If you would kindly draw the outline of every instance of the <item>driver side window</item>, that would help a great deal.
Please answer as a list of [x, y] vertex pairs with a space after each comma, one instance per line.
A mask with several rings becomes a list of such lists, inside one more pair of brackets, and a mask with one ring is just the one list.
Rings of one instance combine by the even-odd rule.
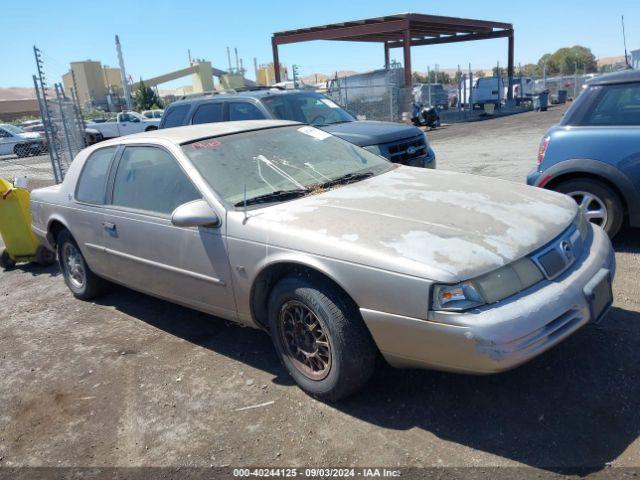
[[170, 215], [175, 208], [190, 201], [202, 198], [199, 192], [193, 185], [171, 154], [161, 148], [142, 146], [126, 147], [118, 166], [114, 184], [112, 204], [118, 206], [165, 215]]

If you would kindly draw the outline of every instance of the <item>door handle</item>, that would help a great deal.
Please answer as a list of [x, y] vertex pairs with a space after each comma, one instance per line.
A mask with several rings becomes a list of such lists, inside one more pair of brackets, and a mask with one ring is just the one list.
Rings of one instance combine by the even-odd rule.
[[111, 231], [115, 231], [116, 230], [116, 226], [114, 223], [108, 222], [103, 222], [102, 224], [104, 228]]

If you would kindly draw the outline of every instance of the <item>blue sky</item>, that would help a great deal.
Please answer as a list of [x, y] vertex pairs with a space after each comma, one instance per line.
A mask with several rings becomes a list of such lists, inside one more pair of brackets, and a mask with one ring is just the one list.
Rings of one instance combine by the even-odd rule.
[[[620, 15], [625, 15], [628, 48], [640, 48], [640, 4], [638, 0], [588, 0], [568, 2], [553, 0], [519, 1], [463, 0], [456, 2], [416, 0], [411, 1], [355, 0], [291, 1], [287, 0], [222, 2], [198, 0], [108, 1], [102, 2], [34, 0], [30, 2], [3, 2], [0, 17], [0, 87], [32, 85], [31, 76], [35, 70], [32, 47], [35, 43], [43, 52], [49, 79], [58, 82], [71, 61], [88, 59], [99, 60], [106, 65], [117, 66], [113, 35], [119, 34], [122, 41], [127, 69], [135, 78], [150, 77], [187, 66], [187, 49], [191, 49], [192, 56], [211, 60], [215, 67], [227, 68], [226, 46], [237, 47], [251, 78], [253, 74], [253, 56], [262, 64], [271, 61], [270, 35], [277, 31], [403, 12], [413, 12], [510, 22], [514, 24], [516, 39], [516, 64], [534, 62], [543, 54], [564, 46], [582, 44], [592, 49], [596, 56], [615, 56], [623, 54]], [[367, 70], [380, 67], [383, 62], [383, 47], [377, 44], [336, 42], [311, 42], [281, 46], [279, 59], [287, 65], [300, 64], [302, 75], [318, 72], [330, 73], [336, 70]], [[426, 71], [427, 65], [439, 64], [442, 69], [471, 64], [475, 68], [487, 68], [506, 61], [507, 42], [504, 38], [486, 41], [412, 48], [413, 70]], [[401, 60], [401, 49], [394, 49], [391, 57]], [[188, 83], [188, 78], [165, 86]]]

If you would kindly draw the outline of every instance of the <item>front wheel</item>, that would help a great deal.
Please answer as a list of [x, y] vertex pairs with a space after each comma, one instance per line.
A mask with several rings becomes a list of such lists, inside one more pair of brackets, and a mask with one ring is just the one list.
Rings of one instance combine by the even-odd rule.
[[283, 279], [274, 288], [269, 299], [269, 323], [271, 335], [277, 352], [283, 364], [299, 386], [308, 393], [323, 400], [336, 401], [356, 392], [368, 381], [374, 370], [377, 350], [356, 306], [332, 284], [326, 280], [291, 276]]
[[554, 190], [568, 195], [574, 199], [579, 206], [581, 211], [590, 222], [599, 226], [612, 238], [616, 235], [622, 226], [624, 215], [623, 205], [617, 193], [604, 183], [594, 179], [586, 178], [584, 179], [576, 179], [563, 182], [554, 187]]

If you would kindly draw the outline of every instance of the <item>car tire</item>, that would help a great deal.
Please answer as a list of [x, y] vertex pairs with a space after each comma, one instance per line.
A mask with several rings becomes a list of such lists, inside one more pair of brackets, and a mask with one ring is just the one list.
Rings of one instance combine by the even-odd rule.
[[60, 232], [57, 237], [57, 251], [59, 264], [66, 284], [76, 298], [83, 300], [89, 300], [98, 296], [103, 293], [108, 289], [109, 283], [95, 274], [89, 267], [76, 242], [71, 235], [69, 231], [65, 229]]
[[56, 253], [43, 245], [39, 245], [36, 250], [35, 255], [35, 262], [43, 266], [48, 266], [54, 264], [56, 261]]
[[[569, 195], [577, 202], [588, 220], [602, 227], [611, 239], [617, 234], [623, 224], [624, 216], [624, 211], [622, 202], [618, 194], [603, 182], [594, 179], [586, 178], [565, 181], [553, 187], [553, 190]], [[596, 214], [598, 206], [605, 211], [603, 217]], [[593, 198], [590, 202], [585, 194], [589, 195]]]
[[154, 126], [150, 126], [145, 129], [145, 132], [154, 131], [158, 129], [158, 128]]
[[14, 153], [17, 157], [21, 158], [27, 156], [28, 152], [25, 146], [23, 145], [16, 145], [14, 148]]
[[[328, 401], [337, 401], [361, 389], [373, 374], [377, 357], [377, 349], [361, 317], [357, 307], [332, 283], [322, 278], [310, 278], [299, 276], [289, 276], [278, 282], [271, 292], [268, 307], [270, 332], [277, 352], [284, 366], [296, 382], [304, 391], [317, 398]], [[300, 359], [307, 359], [306, 364]]]
[[0, 267], [4, 269], [5, 270], [10, 270], [14, 268], [16, 264], [16, 263], [10, 256], [7, 250], [3, 248], [1, 252], [0, 253]]

